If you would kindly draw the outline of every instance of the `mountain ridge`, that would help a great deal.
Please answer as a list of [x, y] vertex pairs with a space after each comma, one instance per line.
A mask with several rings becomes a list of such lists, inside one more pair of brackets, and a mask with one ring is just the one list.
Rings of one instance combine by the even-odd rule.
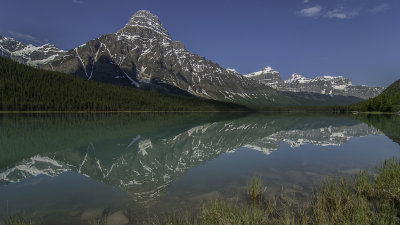
[[32, 66], [36, 66], [50, 62], [59, 58], [63, 56], [67, 52], [58, 48], [54, 45], [50, 43], [45, 44], [40, 46], [35, 46], [31, 44], [26, 44], [15, 40], [15, 39], [7, 37], [0, 36], [0, 56], [8, 57], [18, 62], [26, 64]]
[[279, 72], [270, 67], [266, 67], [260, 71], [259, 71], [244, 75], [249, 78], [254, 79], [273, 88], [282, 91], [318, 93], [332, 96], [334, 95], [351, 96], [363, 99], [366, 99], [374, 97], [380, 94], [386, 88], [380, 87], [369, 87], [365, 85], [353, 85], [350, 79], [343, 76], [331, 76], [329, 75], [317, 76], [313, 78], [308, 78], [296, 73], [292, 74], [290, 78], [286, 80], [282, 79]]

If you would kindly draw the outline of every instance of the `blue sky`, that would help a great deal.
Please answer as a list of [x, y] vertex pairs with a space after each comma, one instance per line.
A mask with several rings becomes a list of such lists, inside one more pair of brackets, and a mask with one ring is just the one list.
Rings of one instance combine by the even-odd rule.
[[0, 34], [37, 45], [47, 42], [54, 43], [57, 47], [67, 50], [106, 33], [113, 33], [125, 25], [128, 20], [137, 10], [146, 9], [157, 15], [174, 40], [182, 41], [188, 50], [214, 61], [225, 67], [234, 68], [241, 73], [248, 73], [260, 70], [267, 65], [281, 72], [281, 76], [286, 79], [293, 73], [298, 73], [308, 77], [314, 77], [318, 75], [342, 75], [350, 78], [354, 84], [363, 84], [385, 86], [400, 78], [400, 0], [239, 0], [205, 0], [201, 1], [183, 0], [45, 0], [0, 0]]

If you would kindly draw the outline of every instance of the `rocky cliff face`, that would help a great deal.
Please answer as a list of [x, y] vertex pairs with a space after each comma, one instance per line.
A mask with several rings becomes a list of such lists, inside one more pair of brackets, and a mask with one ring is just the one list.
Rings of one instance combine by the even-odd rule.
[[261, 83], [265, 84], [275, 89], [280, 90], [284, 88], [284, 82], [281, 77], [279, 72], [274, 70], [270, 67], [265, 67], [263, 70], [249, 74], [243, 76], [257, 80]]

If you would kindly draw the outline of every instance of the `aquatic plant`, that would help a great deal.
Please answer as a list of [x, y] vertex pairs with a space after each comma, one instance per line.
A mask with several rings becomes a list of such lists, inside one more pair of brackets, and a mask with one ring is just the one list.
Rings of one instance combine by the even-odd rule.
[[38, 223], [33, 222], [35, 221], [24, 219], [26, 218], [19, 217], [15, 217], [11, 216], [1, 221], [0, 220], [0, 224], [3, 225], [38, 225]]
[[105, 217], [101, 217], [97, 218], [94, 218], [88, 222], [88, 225], [106, 225], [107, 223], [107, 218]]
[[256, 175], [254, 175], [250, 181], [250, 182], [247, 183], [247, 193], [249, 198], [252, 202], [257, 204], [262, 203], [264, 194], [266, 192], [266, 188], [263, 184], [261, 177], [259, 177]]

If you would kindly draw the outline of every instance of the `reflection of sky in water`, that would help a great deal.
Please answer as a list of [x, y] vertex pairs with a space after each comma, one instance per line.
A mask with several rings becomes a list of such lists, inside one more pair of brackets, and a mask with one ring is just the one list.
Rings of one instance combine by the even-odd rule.
[[[40, 211], [63, 216], [67, 214], [71, 217], [82, 219], [82, 211], [89, 209], [113, 210], [121, 207], [129, 214], [138, 215], [147, 211], [167, 212], [174, 208], [197, 208], [203, 201], [219, 198], [231, 199], [243, 197], [246, 187], [246, 183], [254, 173], [261, 175], [271, 195], [284, 191], [295, 194], [298, 198], [306, 198], [327, 174], [336, 174], [351, 175], [364, 168], [370, 168], [388, 158], [400, 156], [399, 146], [376, 129], [349, 118], [278, 116], [264, 116], [256, 115], [230, 120], [183, 124], [177, 124], [172, 120], [174, 126], [160, 129], [155, 127], [154, 131], [129, 130], [131, 126], [137, 126], [137, 123], [120, 123], [121, 129], [130, 131], [110, 138], [94, 139], [78, 147], [57, 146], [60, 150], [49, 151], [25, 157], [4, 169], [0, 169], [0, 180], [3, 184], [0, 188], [0, 215], [6, 211], [4, 201], [8, 201], [10, 211]], [[105, 126], [103, 134], [108, 132]], [[61, 132], [58, 136], [66, 135]]]

